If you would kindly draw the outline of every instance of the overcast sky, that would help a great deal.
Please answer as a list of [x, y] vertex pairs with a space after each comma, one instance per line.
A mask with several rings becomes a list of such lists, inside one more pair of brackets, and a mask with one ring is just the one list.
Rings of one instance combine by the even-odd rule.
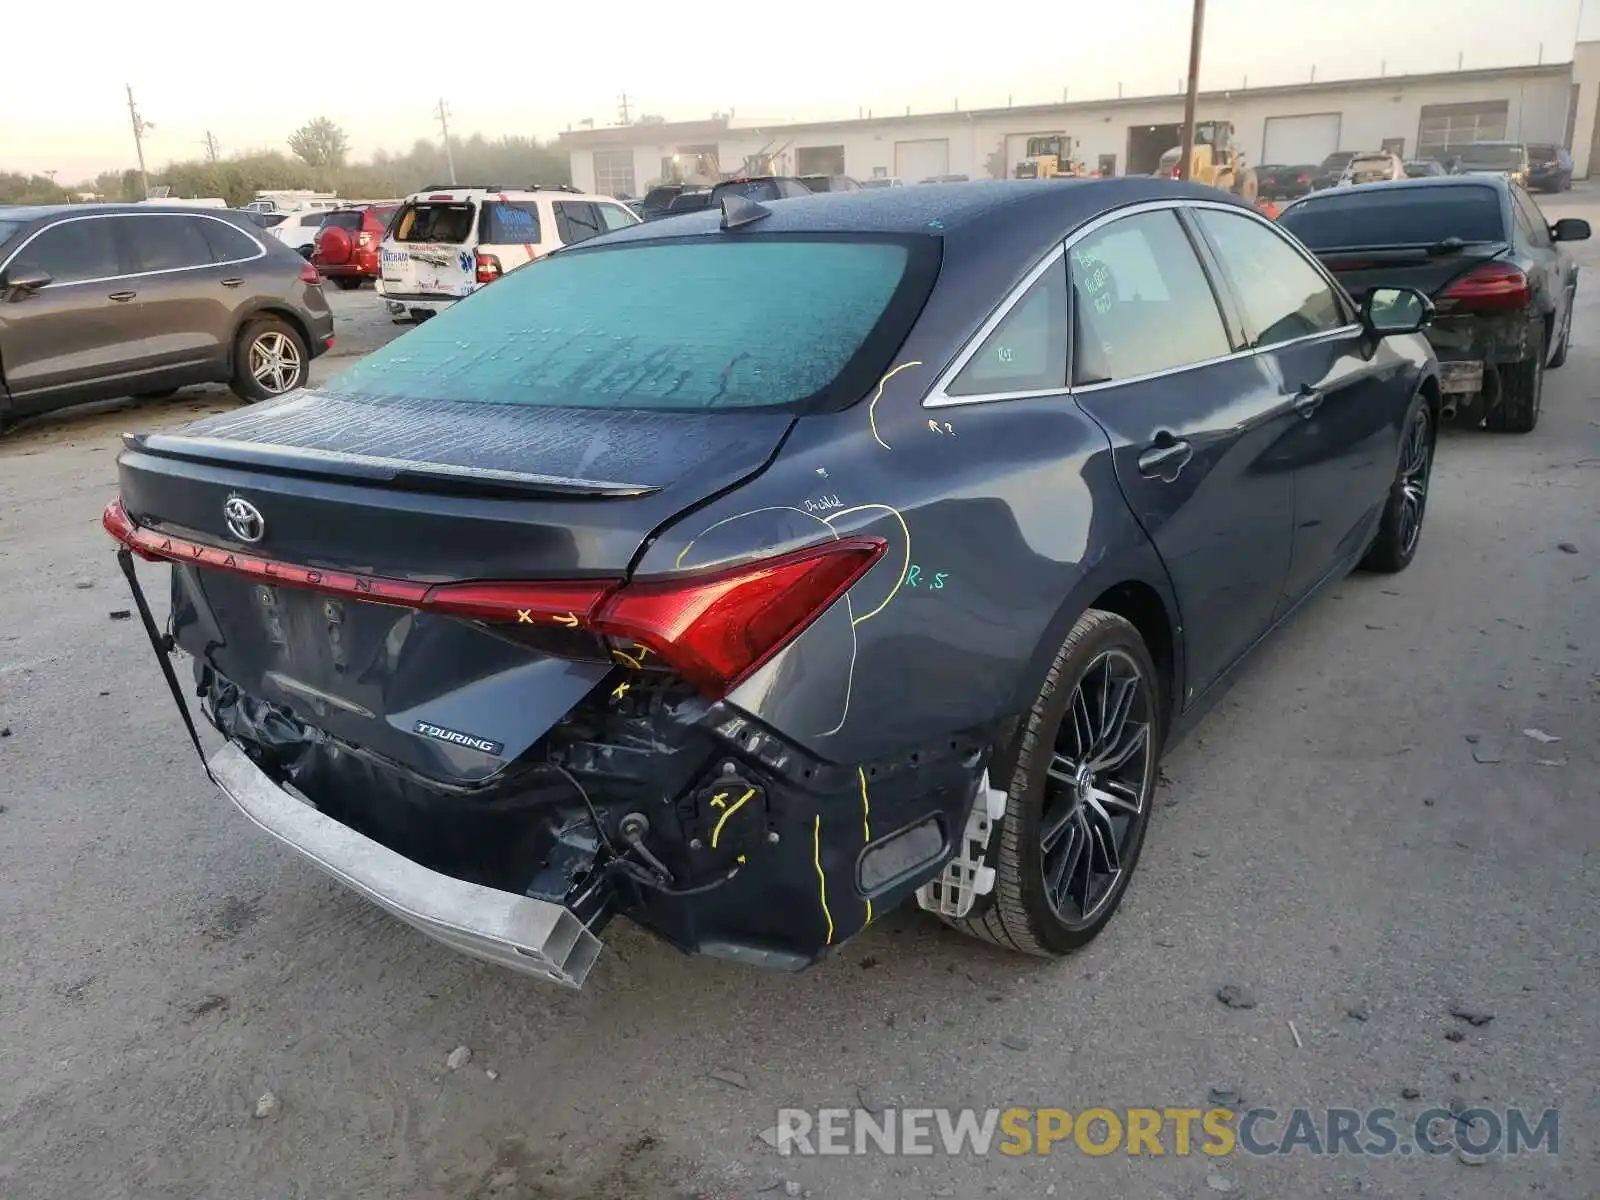
[[[435, 0], [390, 0], [376, 7], [245, 5], [202, 0], [147, 0], [79, 17], [97, 28], [64, 42], [64, 19], [52, 3], [12, 4], [3, 22], [9, 62], [0, 101], [0, 169], [59, 172], [63, 182], [134, 164], [124, 83], [132, 84], [143, 118], [155, 127], [146, 142], [149, 166], [200, 155], [208, 129], [226, 153], [283, 146], [288, 133], [313, 116], [326, 115], [347, 131], [357, 156], [438, 135], [432, 107], [443, 94], [452, 114], [452, 133], [551, 135], [589, 117], [598, 125], [617, 122], [620, 93], [627, 92], [631, 111], [689, 120], [732, 108], [741, 122], [852, 117], [858, 112], [929, 111], [1051, 101], [1068, 89], [1072, 99], [1173, 91], [1186, 70], [1191, 0], [983, 0], [926, 0], [919, 7], [882, 0], [806, 0], [805, 4], [715, 0], [619, 0], [585, 6], [446, 4]], [[1454, 69], [1460, 52], [1467, 67], [1535, 63], [1570, 61], [1580, 0], [1208, 0], [1202, 87], [1258, 85], [1330, 78], [1399, 73]], [[1600, 0], [1587, 0], [1580, 40], [1600, 39]]]

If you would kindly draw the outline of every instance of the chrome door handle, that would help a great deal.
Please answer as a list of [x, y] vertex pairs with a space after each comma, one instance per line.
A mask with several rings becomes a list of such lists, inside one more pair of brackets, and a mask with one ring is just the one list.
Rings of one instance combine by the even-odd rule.
[[1298, 414], [1305, 418], [1310, 418], [1321, 405], [1325, 397], [1322, 391], [1307, 387], [1300, 390], [1293, 399], [1293, 407]]
[[1158, 434], [1155, 443], [1140, 454], [1137, 463], [1140, 474], [1145, 477], [1158, 479], [1163, 482], [1173, 482], [1182, 469], [1193, 456], [1192, 446], [1187, 441], [1175, 439], [1169, 434]]
[[239, 286], [244, 283], [243, 277], [231, 277], [220, 281], [223, 287], [234, 288]]
[[113, 301], [123, 303], [133, 300], [136, 296], [136, 291], [120, 291], [109, 294], [108, 298]]

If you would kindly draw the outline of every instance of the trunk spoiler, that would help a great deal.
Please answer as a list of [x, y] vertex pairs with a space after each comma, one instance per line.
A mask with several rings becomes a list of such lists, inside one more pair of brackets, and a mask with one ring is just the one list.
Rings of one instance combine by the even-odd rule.
[[381, 484], [407, 490], [463, 492], [492, 495], [585, 498], [632, 498], [657, 494], [662, 486], [636, 482], [565, 477], [452, 464], [436, 464], [357, 453], [181, 434], [124, 434], [125, 448], [186, 461], [232, 464], [290, 474]]

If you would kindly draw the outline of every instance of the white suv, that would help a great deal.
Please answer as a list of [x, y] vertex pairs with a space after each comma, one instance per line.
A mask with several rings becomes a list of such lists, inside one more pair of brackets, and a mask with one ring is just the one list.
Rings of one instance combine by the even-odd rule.
[[379, 290], [392, 317], [421, 321], [508, 272], [556, 249], [614, 230], [639, 223], [639, 218], [622, 203], [605, 196], [582, 193], [570, 187], [515, 189], [487, 186], [442, 185], [411, 195], [396, 213], [381, 244]]

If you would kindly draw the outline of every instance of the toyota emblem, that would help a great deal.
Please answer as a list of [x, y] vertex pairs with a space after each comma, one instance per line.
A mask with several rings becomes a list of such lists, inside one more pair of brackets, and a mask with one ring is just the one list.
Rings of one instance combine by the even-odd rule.
[[237, 540], [252, 544], [260, 541], [264, 535], [264, 518], [257, 508], [243, 497], [231, 496], [226, 500], [224, 507], [225, 522], [229, 531]]

